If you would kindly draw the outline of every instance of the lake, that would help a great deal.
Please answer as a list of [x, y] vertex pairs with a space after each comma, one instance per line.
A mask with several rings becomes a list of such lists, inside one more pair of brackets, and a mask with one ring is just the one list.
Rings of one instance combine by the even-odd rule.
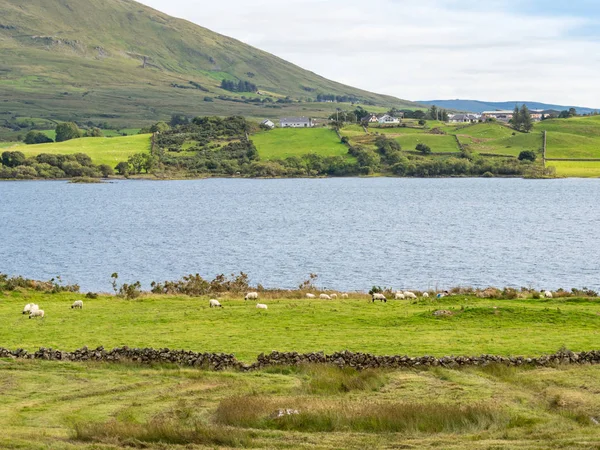
[[44, 280], [60, 275], [65, 282], [79, 283], [84, 291], [110, 291], [110, 274], [119, 272], [119, 282], [141, 281], [145, 289], [153, 281], [174, 280], [193, 272], [209, 279], [220, 273], [248, 272], [252, 282], [269, 287], [295, 288], [311, 273], [319, 274], [317, 285], [339, 290], [368, 290], [374, 285], [413, 289], [444, 288], [460, 285], [481, 286], [528, 286], [547, 289], [581, 287], [600, 288], [600, 180], [446, 179], [346, 178], [342, 179], [288, 179], [266, 180], [220, 179], [181, 181], [118, 181], [105, 184], [72, 184], [62, 181], [0, 182], [0, 272]]

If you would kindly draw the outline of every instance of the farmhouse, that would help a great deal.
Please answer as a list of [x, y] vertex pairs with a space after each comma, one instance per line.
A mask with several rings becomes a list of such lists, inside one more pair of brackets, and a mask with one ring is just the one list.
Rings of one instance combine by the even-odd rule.
[[398, 124], [400, 123], [400, 119], [396, 117], [392, 116], [388, 114], [386, 114], [378, 118], [379, 125], [380, 124]]
[[456, 114], [449, 117], [449, 122], [452, 123], [474, 123], [478, 122], [480, 117], [476, 115], [472, 114]]
[[303, 117], [291, 117], [287, 118], [280, 118], [280, 126], [283, 128], [309, 128], [314, 126], [313, 122], [311, 118]]
[[499, 121], [506, 122], [510, 121], [512, 119], [513, 115], [513, 111], [511, 110], [498, 110], [496, 111], [484, 111], [482, 114], [482, 118], [485, 119], [495, 119]]
[[364, 117], [361, 121], [361, 122], [366, 123], [377, 123], [379, 119], [378, 119], [377, 115], [373, 114], [369, 114], [371, 115]]
[[275, 124], [270, 120], [268, 119], [266, 119], [262, 121], [261, 124], [262, 125], [266, 127], [271, 129], [275, 128]]

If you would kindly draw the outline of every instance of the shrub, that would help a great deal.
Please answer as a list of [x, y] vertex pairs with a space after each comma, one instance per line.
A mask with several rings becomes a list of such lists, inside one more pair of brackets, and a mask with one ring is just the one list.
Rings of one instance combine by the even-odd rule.
[[24, 143], [29, 145], [36, 144], [50, 143], [54, 142], [53, 140], [43, 133], [39, 131], [31, 131], [29, 132], [28, 132], [24, 139]]
[[422, 143], [420, 143], [416, 145], [416, 150], [420, 152], [424, 155], [428, 155], [432, 153], [432, 152], [431, 148], [427, 145]]
[[57, 125], [56, 130], [56, 142], [62, 142], [73, 139], [80, 138], [81, 136], [81, 132], [76, 124], [72, 122], [66, 122]]
[[533, 162], [536, 160], [537, 156], [535, 152], [530, 150], [527, 150], [520, 152], [518, 159], [521, 161], [529, 161]]

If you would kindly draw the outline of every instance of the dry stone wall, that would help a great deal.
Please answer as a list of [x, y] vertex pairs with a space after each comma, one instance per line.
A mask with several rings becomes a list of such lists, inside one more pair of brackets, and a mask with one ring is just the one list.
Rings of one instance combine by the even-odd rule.
[[102, 347], [94, 349], [83, 348], [70, 352], [44, 348], [32, 353], [23, 349], [11, 350], [0, 347], [0, 358], [49, 360], [81, 362], [93, 361], [117, 363], [122, 362], [131, 362], [145, 364], [162, 364], [166, 363], [217, 371], [224, 370], [252, 371], [275, 366], [293, 366], [307, 364], [329, 364], [341, 367], [351, 367], [360, 370], [375, 368], [406, 368], [435, 367], [456, 368], [470, 366], [483, 366], [491, 364], [500, 364], [508, 366], [524, 366], [547, 367], [570, 364], [587, 365], [600, 364], [600, 350], [582, 352], [560, 351], [554, 354], [531, 358], [519, 356], [503, 356], [485, 355], [468, 357], [464, 356], [446, 356], [438, 358], [431, 356], [412, 357], [406, 356], [382, 356], [346, 351], [336, 352], [328, 355], [321, 352], [305, 353], [273, 351], [269, 354], [260, 354], [254, 363], [247, 365], [237, 360], [233, 354], [215, 353], [203, 353], [181, 350], [142, 348], [130, 348], [126, 346], [107, 350]]

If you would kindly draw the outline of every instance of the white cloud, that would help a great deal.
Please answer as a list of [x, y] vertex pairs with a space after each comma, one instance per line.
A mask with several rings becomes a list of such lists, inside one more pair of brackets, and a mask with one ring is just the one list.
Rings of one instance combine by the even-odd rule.
[[519, 14], [516, 0], [485, 1], [485, 9], [480, 3], [450, 0], [422, 0], [418, 2], [406, 0], [290, 0], [275, 2], [265, 0], [208, 2], [201, 0], [142, 0], [145, 4], [260, 48], [328, 78], [368, 90], [414, 100], [446, 98], [466, 98], [492, 101], [513, 100], [529, 100], [600, 107], [600, 93], [595, 92], [596, 78], [600, 70], [600, 60], [594, 56], [598, 51], [598, 44], [593, 40], [571, 37], [573, 31], [591, 23], [588, 19], [578, 18]]

